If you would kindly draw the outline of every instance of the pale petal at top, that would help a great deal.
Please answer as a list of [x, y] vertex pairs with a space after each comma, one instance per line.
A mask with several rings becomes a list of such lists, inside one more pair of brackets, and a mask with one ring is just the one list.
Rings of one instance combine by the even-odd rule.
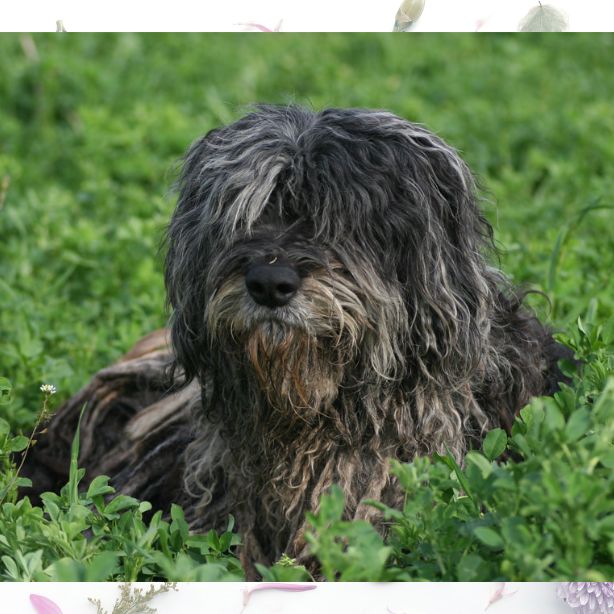
[[409, 28], [412, 24], [416, 22], [423, 12], [425, 5], [425, 0], [403, 0], [403, 1], [396, 15], [393, 31], [400, 32]]
[[518, 29], [522, 32], [562, 32], [566, 30], [568, 26], [568, 20], [566, 15], [560, 10], [553, 6], [543, 4], [539, 1], [539, 6], [533, 8], [521, 22]]

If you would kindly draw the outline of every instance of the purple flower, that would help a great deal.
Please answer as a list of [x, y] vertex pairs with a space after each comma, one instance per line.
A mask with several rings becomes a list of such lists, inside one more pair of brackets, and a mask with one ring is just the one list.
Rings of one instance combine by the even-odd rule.
[[575, 610], [575, 614], [614, 614], [614, 582], [569, 582], [565, 583], [560, 583], [556, 593], [571, 607]]

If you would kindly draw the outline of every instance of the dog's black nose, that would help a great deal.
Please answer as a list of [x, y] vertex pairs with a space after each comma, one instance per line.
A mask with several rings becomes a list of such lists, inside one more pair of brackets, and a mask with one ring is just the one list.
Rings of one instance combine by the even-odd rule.
[[279, 307], [287, 304], [296, 293], [300, 286], [301, 280], [296, 270], [290, 266], [279, 264], [259, 264], [251, 267], [246, 274], [245, 281], [248, 292], [257, 303], [272, 308]]

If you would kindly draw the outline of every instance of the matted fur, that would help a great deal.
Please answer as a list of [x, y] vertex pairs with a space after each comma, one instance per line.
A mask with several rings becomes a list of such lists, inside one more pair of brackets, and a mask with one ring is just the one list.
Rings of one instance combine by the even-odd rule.
[[[328, 109], [318, 113], [296, 107], [262, 106], [234, 124], [212, 131], [192, 145], [185, 161], [178, 204], [169, 227], [166, 282], [172, 310], [172, 340], [178, 363], [188, 382], [197, 377], [202, 387], [202, 407], [198, 407], [195, 438], [186, 452], [185, 490], [198, 501], [190, 519], [192, 527], [220, 526], [232, 512], [244, 536], [247, 559], [272, 562], [284, 552], [296, 557], [301, 552], [304, 515], [331, 484], [338, 483], [346, 494], [346, 517], [374, 519], [375, 510], [359, 503], [367, 497], [395, 503], [400, 495], [387, 470], [390, 456], [407, 462], [417, 454], [451, 451], [458, 458], [491, 427], [509, 427], [516, 412], [533, 396], [547, 392], [555, 366], [546, 349], [553, 344], [550, 335], [521, 305], [522, 299], [500, 272], [487, 263], [493, 232], [477, 206], [474, 178], [455, 150], [426, 129], [382, 110]], [[303, 284], [289, 304], [273, 309], [255, 304], [246, 290], [244, 276], [250, 265], [284, 259], [298, 270]]]

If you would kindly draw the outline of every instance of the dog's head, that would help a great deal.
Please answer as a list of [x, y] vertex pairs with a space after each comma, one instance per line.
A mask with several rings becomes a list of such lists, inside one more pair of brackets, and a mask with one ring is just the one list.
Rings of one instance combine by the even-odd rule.
[[388, 112], [354, 109], [328, 109], [318, 113], [300, 108], [264, 106], [229, 126], [214, 130], [193, 144], [186, 157], [177, 207], [169, 227], [166, 283], [173, 312], [172, 333], [177, 359], [189, 378], [200, 377], [212, 366], [212, 356], [223, 355], [250, 368], [271, 399], [290, 398], [293, 405], [315, 406], [337, 394], [338, 386], [364, 386], [375, 381], [398, 381], [418, 371], [429, 378], [448, 369], [451, 374], [476, 363], [489, 288], [484, 278], [486, 269], [481, 253], [491, 229], [476, 207], [473, 176], [455, 151], [433, 134]]

